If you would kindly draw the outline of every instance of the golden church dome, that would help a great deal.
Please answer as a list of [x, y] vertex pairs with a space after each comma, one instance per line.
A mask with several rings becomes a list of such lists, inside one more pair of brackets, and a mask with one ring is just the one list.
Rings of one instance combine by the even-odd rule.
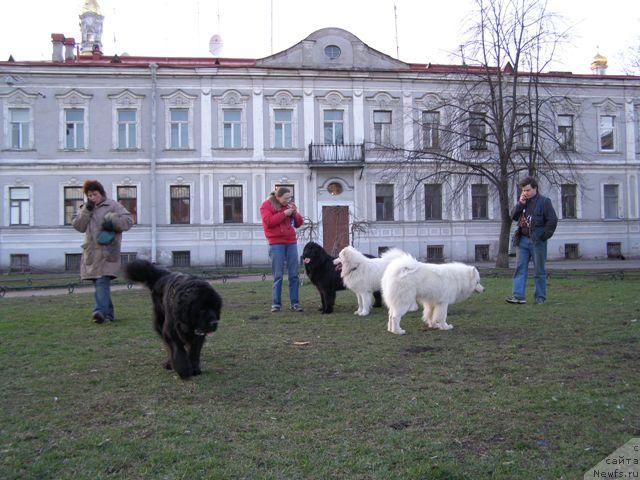
[[82, 14], [87, 13], [94, 13], [98, 15], [102, 15], [101, 12], [100, 7], [98, 4], [97, 0], [85, 0], [82, 10]]
[[608, 61], [607, 58], [599, 53], [597, 53], [594, 57], [594, 58], [591, 64], [592, 68], [601, 67], [605, 67], [606, 69]]

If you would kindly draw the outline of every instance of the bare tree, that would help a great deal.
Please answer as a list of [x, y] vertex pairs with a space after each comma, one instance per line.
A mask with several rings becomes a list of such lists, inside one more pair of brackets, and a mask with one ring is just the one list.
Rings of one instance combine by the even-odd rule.
[[[411, 112], [421, 134], [417, 145], [410, 149], [401, 146], [381, 148], [387, 158], [385, 176], [405, 179], [409, 196], [423, 183], [447, 183], [455, 199], [467, 190], [469, 184], [488, 184], [498, 196], [501, 224], [496, 267], [507, 267], [511, 221], [510, 210], [515, 199], [513, 189], [518, 178], [527, 174], [544, 178], [554, 185], [574, 179], [575, 174], [566, 151], [571, 149], [573, 138], [559, 137], [555, 107], [562, 98], [553, 94], [549, 74], [543, 73], [553, 58], [557, 48], [567, 38], [567, 32], [558, 29], [558, 18], [547, 10], [546, 3], [536, 0], [475, 0], [476, 11], [460, 53], [462, 65], [441, 69], [451, 89], [430, 97], [427, 107]], [[392, 159], [403, 158], [401, 163]]]

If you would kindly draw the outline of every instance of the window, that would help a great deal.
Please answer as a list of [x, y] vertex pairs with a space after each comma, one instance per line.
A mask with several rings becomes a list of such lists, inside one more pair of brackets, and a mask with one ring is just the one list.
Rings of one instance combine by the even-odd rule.
[[473, 184], [472, 187], [472, 219], [488, 219], [488, 186], [481, 184]]
[[295, 199], [295, 186], [291, 184], [275, 184], [274, 189], [275, 190], [276, 190], [281, 187], [288, 188], [291, 194], [291, 198]]
[[561, 150], [570, 151], [575, 151], [574, 128], [574, 122], [573, 115], [558, 115], [558, 139], [560, 146]]
[[427, 245], [427, 262], [432, 263], [440, 263], [444, 262], [444, 245]]
[[486, 138], [486, 114], [479, 112], [473, 112], [470, 114], [469, 135], [470, 139], [469, 140], [471, 150], [483, 150], [487, 149]]
[[425, 220], [442, 220], [442, 184], [425, 184]]
[[379, 257], [384, 253], [390, 249], [390, 247], [386, 246], [379, 246], [378, 249], [378, 257]]
[[565, 259], [579, 259], [579, 244], [575, 243], [566, 243], [568, 244], [564, 244], [564, 255]]
[[428, 149], [439, 148], [439, 135], [440, 113], [437, 111], [424, 111], [422, 114], [422, 132], [423, 148]]
[[137, 253], [135, 252], [123, 252], [120, 254], [121, 266], [123, 267], [137, 258]]
[[391, 143], [391, 111], [373, 111], [374, 133], [374, 141], [376, 145], [387, 145]]
[[10, 272], [18, 272], [22, 273], [30, 271], [29, 260], [29, 254], [10, 254]]
[[614, 133], [615, 123], [615, 117], [608, 115], [600, 116], [599, 132], [600, 144], [600, 151], [615, 151], [615, 137]]
[[78, 211], [80, 206], [84, 200], [84, 196], [82, 187], [64, 187], [64, 225], [71, 225], [73, 217]]
[[11, 149], [25, 149], [29, 148], [30, 111], [28, 108], [9, 108], [10, 123]]
[[241, 118], [242, 112], [238, 109], [225, 109], [223, 112], [223, 122], [224, 142], [223, 144], [224, 148], [241, 148], [242, 144], [241, 143]]
[[274, 142], [274, 148], [292, 148], [292, 110], [285, 109], [287, 110], [279, 109], [281, 110], [274, 110], [274, 135], [275, 133]]
[[181, 268], [190, 267], [190, 251], [172, 251], [173, 267], [177, 267]]
[[561, 187], [561, 196], [562, 214], [562, 218], [567, 219], [577, 219], [576, 208], [577, 203], [576, 188], [576, 184], [562, 184]]
[[618, 192], [619, 188], [618, 185], [604, 185], [603, 191], [604, 207], [604, 219], [619, 219], [618, 205], [619, 207], [618, 196]]
[[620, 259], [624, 260], [622, 253], [622, 244], [619, 242], [607, 242], [607, 258], [612, 259]]
[[189, 110], [185, 108], [172, 108], [170, 111], [170, 149], [189, 149]]
[[30, 204], [29, 195], [29, 188], [21, 187], [12, 187], [9, 189], [10, 205], [10, 225], [29, 225]]
[[489, 261], [490, 259], [490, 246], [487, 244], [477, 244], [479, 245], [475, 245], [475, 260], [476, 262], [480, 262]]
[[137, 149], [136, 118], [136, 109], [117, 109], [117, 126], [118, 144], [117, 142], [118, 149]]
[[65, 254], [65, 271], [70, 272], [80, 272], [81, 260], [82, 254]]
[[116, 196], [118, 201], [131, 215], [134, 224], [137, 224], [137, 186], [118, 186]]
[[393, 185], [387, 184], [378, 184], [376, 187], [376, 195], [375, 199], [376, 203], [376, 221], [394, 221], [394, 203], [393, 201], [394, 189]]
[[243, 250], [225, 250], [225, 267], [243, 267], [242, 258]]
[[223, 185], [223, 223], [243, 223], [243, 194], [241, 185]]
[[190, 224], [190, 186], [170, 186], [170, 224]]
[[335, 144], [340, 145], [344, 144], [343, 127], [344, 129], [343, 116], [343, 110], [324, 110], [324, 144]]
[[516, 129], [514, 137], [516, 149], [524, 150], [530, 148], [531, 138], [531, 126], [529, 120], [529, 115], [525, 114], [517, 114], [516, 123]]
[[66, 149], [85, 149], [84, 132], [84, 109], [76, 108], [68, 108], [64, 110], [65, 118], [65, 127], [66, 131], [65, 144]]
[[341, 50], [338, 46], [334, 45], [329, 45], [325, 47], [324, 52], [327, 57], [331, 60], [337, 59], [341, 54]]

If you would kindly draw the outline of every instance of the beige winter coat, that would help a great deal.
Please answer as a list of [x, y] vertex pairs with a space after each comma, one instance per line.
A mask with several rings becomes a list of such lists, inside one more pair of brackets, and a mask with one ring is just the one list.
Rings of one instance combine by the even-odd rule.
[[[128, 211], [119, 203], [107, 197], [103, 202], [95, 206], [92, 211], [87, 210], [83, 204], [72, 220], [72, 225], [77, 231], [85, 233], [85, 239], [82, 246], [83, 250], [81, 265], [81, 279], [95, 279], [104, 276], [116, 277], [120, 269], [120, 257], [122, 232], [130, 229], [134, 223]], [[97, 237], [101, 229], [104, 217], [108, 212], [115, 212], [113, 223], [116, 234], [114, 240], [108, 245], [101, 245], [97, 243]]]

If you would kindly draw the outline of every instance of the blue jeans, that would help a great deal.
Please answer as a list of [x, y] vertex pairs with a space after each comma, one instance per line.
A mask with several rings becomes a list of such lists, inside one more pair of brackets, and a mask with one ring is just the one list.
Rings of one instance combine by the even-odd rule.
[[521, 236], [517, 252], [516, 268], [513, 279], [513, 297], [520, 299], [525, 299], [525, 290], [528, 271], [529, 258], [533, 257], [534, 269], [535, 298], [546, 299], [546, 275], [545, 266], [547, 254], [547, 241], [540, 241], [535, 245], [529, 237]]
[[271, 259], [273, 282], [272, 307], [281, 307], [281, 295], [285, 262], [286, 260], [288, 271], [288, 276], [289, 294], [291, 305], [299, 304], [299, 296], [298, 257], [297, 244], [275, 244], [270, 246], [269, 251], [269, 255]]
[[111, 277], [107, 276], [103, 276], [94, 280], [94, 288], [95, 304], [93, 312], [101, 312], [106, 319], [114, 320], [114, 308], [110, 296], [110, 287]]

